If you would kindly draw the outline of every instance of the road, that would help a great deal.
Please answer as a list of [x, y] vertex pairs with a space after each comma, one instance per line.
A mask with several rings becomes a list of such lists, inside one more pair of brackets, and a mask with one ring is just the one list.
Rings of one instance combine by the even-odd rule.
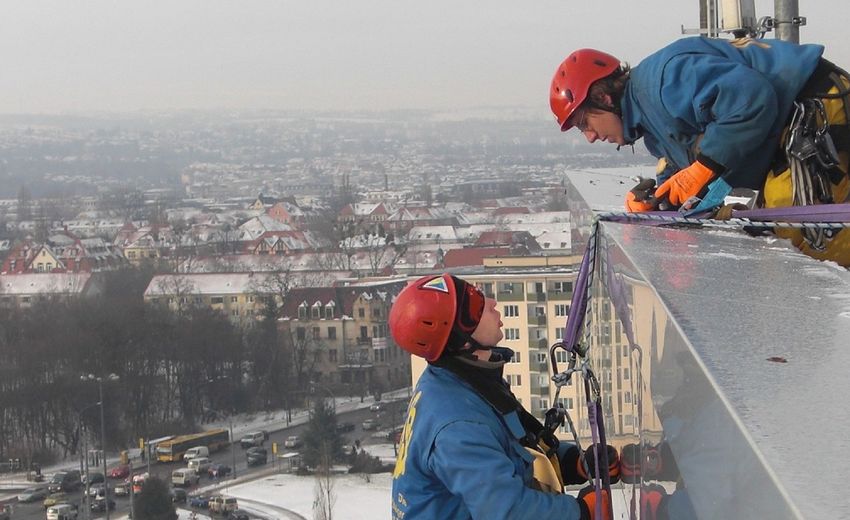
[[[379, 438], [378, 434], [403, 424], [407, 403], [406, 399], [383, 402], [384, 410], [372, 411], [368, 408], [339, 413], [337, 417], [338, 423], [354, 423], [354, 430], [343, 434], [345, 445], [351, 445], [358, 439], [362, 447], [378, 443], [384, 444], [388, 442], [386, 438]], [[237, 440], [231, 446], [210, 456], [214, 463], [224, 464], [233, 467], [235, 460], [236, 476], [242, 477], [249, 473], [258, 472], [268, 466], [263, 466], [248, 468], [244, 453]], [[284, 440], [291, 435], [299, 435], [303, 439], [308, 427], [307, 423], [291, 426], [275, 432], [270, 432], [269, 440], [265, 445], [269, 452], [269, 460], [272, 461], [271, 446], [275, 441], [278, 445], [278, 453], [292, 451], [283, 448]], [[43, 520], [46, 514], [41, 501], [29, 504], [17, 504], [11, 520]], [[172, 470], [186, 466], [182, 463], [161, 463], [155, 462], [150, 465], [152, 474], [170, 483]], [[111, 513], [110, 518], [126, 515], [129, 511], [129, 497], [115, 497], [116, 510]], [[68, 494], [70, 502], [79, 506], [82, 500], [83, 490]], [[363, 430], [362, 423], [368, 419], [375, 419], [380, 425], [374, 430]], [[204, 475], [196, 488], [207, 486], [215, 482]], [[134, 473], [140, 473], [147, 470], [146, 466], [134, 467]], [[90, 519], [103, 518], [104, 513], [91, 513]], [[80, 505], [79, 520], [88, 519]], [[193, 494], [193, 488], [189, 488], [189, 494]], [[110, 479], [111, 485], [116, 482]]]

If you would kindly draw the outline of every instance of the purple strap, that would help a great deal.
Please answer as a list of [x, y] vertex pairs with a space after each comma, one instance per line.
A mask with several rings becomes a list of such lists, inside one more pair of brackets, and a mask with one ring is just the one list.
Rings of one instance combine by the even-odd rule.
[[591, 435], [593, 446], [594, 466], [596, 469], [594, 479], [594, 487], [596, 495], [595, 506], [596, 511], [594, 518], [602, 518], [602, 484], [600, 476], [599, 455], [599, 442], [597, 416], [597, 408], [596, 403], [588, 398], [587, 404], [588, 410], [588, 419], [590, 423]]
[[578, 339], [585, 316], [587, 303], [586, 294], [588, 276], [590, 269], [590, 258], [592, 254], [589, 243], [587, 250], [585, 251], [573, 291], [570, 308], [567, 320], [563, 343], [569, 352], [573, 352]]

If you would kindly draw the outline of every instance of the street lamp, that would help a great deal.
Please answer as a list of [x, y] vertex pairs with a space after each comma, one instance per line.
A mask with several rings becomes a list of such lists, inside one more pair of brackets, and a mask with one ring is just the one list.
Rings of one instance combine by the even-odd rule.
[[102, 400], [84, 407], [78, 412], [80, 433], [83, 441], [83, 445], [81, 455], [85, 460], [84, 465], [81, 469], [86, 478], [85, 493], [82, 501], [85, 511], [85, 518], [90, 518], [90, 510], [88, 502], [89, 498], [89, 494], [90, 480], [88, 468], [88, 451], [87, 440], [83, 430], [83, 413], [87, 410], [96, 406], [101, 406]]
[[[236, 455], [234, 447], [233, 424], [233, 410], [228, 415], [229, 430], [230, 444], [231, 460], [232, 464], [232, 478], [236, 479], [237, 475], [236, 460]], [[223, 376], [218, 377], [205, 380], [205, 385], [209, 385], [223, 379], [230, 379], [229, 377]]]
[[[97, 381], [99, 390], [100, 402], [101, 441], [102, 457], [103, 461], [102, 463], [104, 480], [106, 483], [107, 469], [107, 464], [105, 452], [106, 448], [105, 439], [105, 424], [103, 386], [103, 381], [116, 381], [121, 378], [116, 374], [110, 373], [109, 375], [102, 377], [91, 374], [80, 376], [81, 381]], [[109, 520], [110, 516], [108, 485], [104, 485], [104, 497], [106, 501], [105, 514], [105, 520]]]

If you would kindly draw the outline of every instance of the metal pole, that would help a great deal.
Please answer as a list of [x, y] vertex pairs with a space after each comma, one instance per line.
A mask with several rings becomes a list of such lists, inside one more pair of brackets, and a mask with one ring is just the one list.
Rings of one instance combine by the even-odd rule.
[[229, 418], [230, 436], [231, 443], [230, 444], [230, 448], [232, 459], [232, 477], [235, 479], [237, 475], [236, 464], [236, 458], [235, 454], [234, 445], [233, 429], [232, 414]]
[[105, 417], [104, 410], [105, 406], [103, 392], [103, 383], [102, 378], [97, 378], [100, 398], [101, 422], [101, 438], [102, 458], [103, 460], [102, 465], [105, 485], [104, 486], [104, 496], [106, 503], [105, 519], [110, 520], [110, 515], [108, 485], [106, 485], [107, 465], [106, 457], [105, 430]]
[[[82, 501], [85, 512], [84, 511], [84, 516], [86, 519], [90, 519], [91, 515], [89, 504], [89, 494], [90, 484], [88, 456], [88, 447], [86, 438], [84, 436], [83, 440], [84, 444], [84, 457], [85, 461], [84, 468], [84, 473], [86, 477], [85, 493]], [[82, 425], [82, 413], [80, 419]]]
[[777, 39], [795, 43], [799, 43], [799, 26], [791, 22], [799, 16], [799, 7], [798, 0], [774, 0], [774, 18], [776, 21], [775, 33]]
[[[135, 518], [134, 509], [134, 497], [133, 474], [133, 470], [132, 461], [131, 458], [128, 462], [129, 474], [130, 484], [129, 488], [130, 510], [130, 518]], [[108, 507], [108, 501], [107, 503], [107, 509]]]

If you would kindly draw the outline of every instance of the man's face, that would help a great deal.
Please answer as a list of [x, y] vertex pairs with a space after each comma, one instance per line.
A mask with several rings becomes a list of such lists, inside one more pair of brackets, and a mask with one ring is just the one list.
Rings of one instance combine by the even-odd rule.
[[590, 109], [579, 109], [573, 116], [574, 119], [573, 126], [583, 133], [589, 143], [593, 143], [598, 140], [624, 146], [626, 143], [623, 134], [623, 124], [621, 118], [614, 113], [600, 110]]
[[483, 313], [476, 329], [472, 334], [472, 338], [479, 342], [482, 346], [495, 346], [503, 339], [501, 315], [496, 309], [496, 301], [491, 298], [485, 298], [485, 304]]

